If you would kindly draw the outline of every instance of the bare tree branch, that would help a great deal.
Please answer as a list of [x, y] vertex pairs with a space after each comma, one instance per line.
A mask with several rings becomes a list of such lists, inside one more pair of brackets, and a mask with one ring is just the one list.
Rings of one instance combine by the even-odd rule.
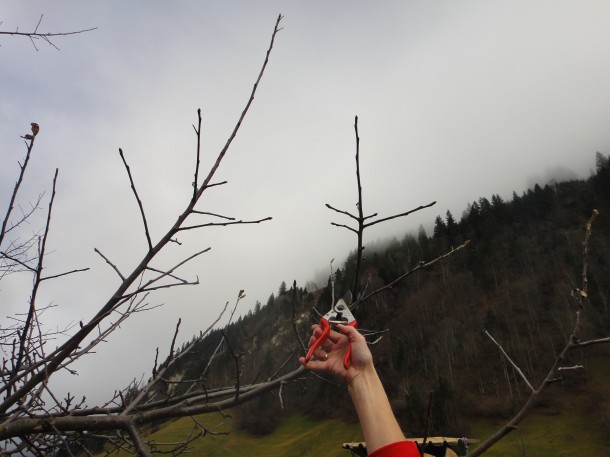
[[176, 339], [178, 335], [180, 324], [181, 326], [181, 319], [180, 317], [177, 323], [175, 331], [171, 344], [169, 355], [169, 359], [172, 359], [174, 355], [174, 351]]
[[117, 267], [105, 256], [96, 248], [94, 248], [94, 251], [102, 257], [115, 271], [124, 282], [125, 280], [125, 278]]
[[277, 18], [273, 33], [272, 32], [271, 42], [267, 51], [263, 65], [259, 73], [259, 75], [252, 89], [249, 99], [225, 145], [218, 155], [216, 161], [210, 170], [207, 176], [197, 192], [197, 198], [192, 199], [194, 203], [197, 200], [208, 186], [219, 167], [221, 162], [237, 134], [245, 117], [249, 110], [260, 82], [267, 66], [271, 52], [273, 48], [276, 36], [281, 29], [279, 25], [283, 17], [280, 13]]
[[194, 202], [197, 198], [197, 194], [199, 174], [200, 161], [201, 141], [201, 124], [202, 122], [201, 109], [197, 109], [198, 119], [198, 125], [196, 129], [193, 125], [197, 139], [196, 154], [196, 163], [194, 176], [193, 187], [193, 196], [192, 198]]
[[534, 393], [535, 391], [534, 387], [531, 384], [525, 375], [519, 367], [515, 363], [505, 351], [501, 345], [497, 342], [487, 330], [484, 330], [485, 335], [489, 337], [491, 340], [498, 348], [502, 354], [504, 356], [517, 372], [525, 383], [531, 392]]
[[97, 29], [97, 27], [67, 32], [55, 32], [41, 33], [37, 31], [43, 19], [43, 15], [41, 15], [33, 32], [20, 32], [18, 28], [13, 32], [5, 31], [0, 31], [0, 35], [4, 35], [20, 37], [27, 37], [30, 41], [36, 51], [39, 51], [34, 41], [40, 39], [44, 41], [49, 45], [57, 50], [61, 50], [50, 40], [53, 38], [80, 34], [92, 31]]
[[[568, 353], [577, 347], [581, 347], [579, 341], [585, 304], [588, 294], [588, 256], [589, 242], [592, 231], [592, 224], [599, 214], [597, 210], [593, 210], [593, 213], [586, 225], [582, 256], [583, 260], [582, 277], [582, 287], [577, 294], [572, 293], [578, 303], [578, 308], [576, 312], [576, 318], [574, 327], [566, 345], [558, 355], [545, 377], [535, 390], [534, 389], [523, 406], [508, 422], [478, 446], [473, 452], [467, 455], [471, 457], [477, 457], [485, 452], [501, 439], [513, 431], [517, 429], [521, 421], [525, 418], [547, 387], [558, 380], [557, 374], [562, 368], [563, 364], [567, 357]], [[610, 337], [598, 340], [591, 340], [601, 343], [610, 342]], [[572, 369], [575, 367], [570, 367], [567, 369]]]
[[335, 208], [329, 204], [325, 204], [326, 207], [332, 210], [341, 214], [347, 215], [349, 217], [357, 221], [358, 221], [358, 216], [356, 216], [346, 211]]
[[76, 269], [66, 272], [41, 278], [40, 280], [42, 281], [47, 280], [54, 279], [75, 273], [88, 271], [91, 269], [87, 267], [87, 268], [80, 269]]
[[129, 166], [126, 161], [124, 154], [121, 148], [119, 148], [119, 153], [128, 174], [131, 185], [131, 188], [137, 201], [143, 221], [144, 227], [149, 249], [151, 252], [153, 248], [151, 239], [145, 214], [142, 203], [138, 195]]
[[293, 286], [292, 309], [292, 324], [294, 333], [296, 338], [299, 343], [303, 353], [307, 353], [307, 348], [300, 336], [297, 326], [297, 321], [295, 307], [296, 309], [297, 295], [296, 280], [293, 280]]
[[[185, 280], [174, 276], [173, 277], [172, 273], [179, 268], [190, 261], [203, 254], [208, 252], [212, 249], [209, 247], [200, 251], [196, 252], [180, 262], [166, 272], [158, 271], [160, 274], [158, 277], [152, 279], [147, 282], [142, 286], [140, 286], [138, 290], [142, 290], [167, 276], [171, 277], [180, 281], [181, 283], [186, 284], [189, 282]], [[150, 267], [146, 268], [153, 271], [157, 271], [157, 270]]]
[[30, 266], [24, 262], [23, 262], [17, 258], [10, 255], [4, 252], [0, 252], [0, 255], [22, 266], [27, 270], [31, 272], [36, 272], [35, 268]]
[[[157, 382], [162, 379], [163, 376], [166, 371], [181, 358], [190, 352], [194, 347], [196, 343], [205, 337], [223, 316], [228, 306], [228, 301], [225, 306], [216, 319], [205, 331], [200, 334], [199, 338], [194, 341], [179, 355], [170, 359], [168, 363], [158, 372], [154, 373], [153, 378], [140, 392], [137, 396], [125, 409], [121, 414], [126, 415], [130, 414], [134, 409], [141, 410], [149, 405], [147, 404], [141, 404], [142, 401]], [[171, 404], [170, 399], [167, 399], [155, 405], [158, 406], [162, 404], [166, 405]], [[241, 298], [241, 294], [239, 294], [237, 302], [229, 320], [230, 321]], [[195, 384], [196, 386], [196, 381], [187, 391], [187, 395]], [[201, 377], [205, 375], [205, 369], [204, 372]]]
[[[40, 245], [38, 255], [38, 265], [35, 272], [35, 277], [30, 299], [30, 304], [28, 314], [21, 333], [19, 337], [19, 348], [13, 370], [12, 378], [16, 376], [20, 369], [26, 352], [26, 343], [30, 333], [36, 307], [36, 298], [41, 280], [46, 243], [50, 227], [51, 217], [53, 204], [56, 192], [56, 186], [58, 171], [57, 168], [53, 179], [52, 193], [48, 209], [47, 220], [43, 236]], [[9, 381], [6, 386], [7, 394], [10, 394], [14, 382]]]
[[193, 211], [194, 214], [208, 215], [232, 221], [236, 220], [235, 219], [234, 217], [229, 217], [218, 214], [213, 213], [209, 212], [197, 211]]
[[249, 221], [245, 221], [241, 220], [232, 222], [225, 222], [209, 223], [194, 225], [192, 226], [182, 227], [178, 230], [183, 231], [206, 227], [219, 226], [239, 225], [256, 224], [267, 221], [272, 220], [272, 217], [266, 217], [261, 219]]
[[603, 338], [585, 341], [581, 342], [577, 342], [573, 343], [573, 347], [576, 348], [586, 347], [588, 346], [600, 344], [610, 343], [610, 337], [605, 337], [607, 338]]
[[356, 152], [355, 156], [356, 168], [357, 193], [358, 199], [356, 205], [358, 212], [358, 216], [347, 211], [338, 209], [327, 203], [326, 207], [340, 214], [343, 214], [356, 221], [357, 225], [356, 228], [343, 224], [331, 222], [331, 225], [338, 227], [345, 228], [356, 234], [357, 238], [356, 259], [356, 263], [352, 289], [353, 294], [355, 299], [355, 303], [363, 301], [361, 294], [359, 281], [362, 259], [362, 251], [364, 250], [363, 241], [364, 230], [369, 227], [384, 222], [409, 215], [420, 210], [433, 206], [437, 202], [432, 202], [428, 204], [420, 206], [414, 209], [390, 216], [368, 222], [365, 221], [377, 216], [377, 213], [366, 216], [364, 215], [363, 194], [360, 169], [360, 140], [358, 128], [358, 118], [356, 115], [354, 123], [354, 127], [356, 146]]
[[414, 273], [420, 270], [428, 268], [446, 258], [463, 249], [470, 244], [470, 240], [467, 240], [461, 245], [430, 261], [426, 262], [421, 262], [415, 267], [409, 270], [393, 280], [389, 283], [384, 286], [377, 289], [364, 296], [360, 301], [365, 301], [382, 292], [386, 290], [390, 289], [399, 282]]
[[239, 361], [243, 354], [244, 353], [236, 353], [231, 346], [230, 341], [226, 334], [225, 330], [222, 331], [223, 338], [228, 348], [235, 365], [235, 400], [239, 400], [240, 388], [240, 379], [241, 371], [239, 365]]
[[152, 454], [141, 438], [137, 429], [132, 421], [127, 422], [125, 427], [129, 434], [132, 440], [138, 455], [144, 457], [152, 457]]
[[331, 221], [331, 225], [338, 227], [346, 228], [347, 229], [357, 234], [358, 234], [358, 230], [348, 226], [344, 224], [340, 224], [332, 222]]
[[[171, 418], [190, 416], [231, 408], [257, 397], [267, 392], [277, 389], [283, 383], [297, 379], [303, 376], [306, 372], [305, 367], [300, 367], [284, 375], [271, 381], [263, 383], [247, 392], [241, 392], [237, 400], [234, 395], [227, 399], [209, 403], [202, 403], [190, 406], [171, 406], [163, 408], [159, 408], [127, 417], [123, 416], [92, 416], [80, 417], [68, 416], [54, 418], [53, 425], [60, 431], [72, 430], [90, 430], [97, 431], [120, 428], [125, 430], [128, 423], [132, 421], [137, 425], [150, 423], [154, 421], [163, 420]], [[51, 426], [46, 416], [33, 416], [18, 419], [0, 428], [0, 439], [5, 439], [15, 436], [23, 435], [37, 429], [42, 432], [51, 430]]]
[[35, 135], [31, 135], [30, 134], [31, 138], [27, 144], [27, 150], [25, 159], [23, 165], [20, 165], [20, 172], [12, 193], [7, 210], [0, 229], [0, 246], [1, 248], [7, 230], [7, 226], [9, 222], [11, 214], [14, 208], [16, 198], [20, 188], [29, 162], [34, 144], [35, 139]]
[[[436, 204], [436, 200], [426, 205], [422, 205], [416, 208], [402, 213], [387, 217], [383, 218], [364, 224], [365, 228], [378, 224], [376, 223], [386, 222], [386, 221], [402, 217], [407, 216], [413, 213], [432, 206]], [[375, 215], [371, 216], [372, 217]]]

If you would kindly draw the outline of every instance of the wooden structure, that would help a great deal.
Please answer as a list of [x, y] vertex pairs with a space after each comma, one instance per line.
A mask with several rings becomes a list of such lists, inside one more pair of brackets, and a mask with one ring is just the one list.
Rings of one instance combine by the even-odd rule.
[[[468, 444], [476, 441], [465, 438], [437, 437], [428, 437], [426, 441], [424, 457], [458, 457], [465, 456], [468, 452]], [[342, 448], [350, 450], [352, 457], [365, 457], [368, 455], [365, 442], [353, 442], [349, 443], [343, 443]], [[407, 438], [408, 440], [416, 442], [421, 449], [423, 438]]]

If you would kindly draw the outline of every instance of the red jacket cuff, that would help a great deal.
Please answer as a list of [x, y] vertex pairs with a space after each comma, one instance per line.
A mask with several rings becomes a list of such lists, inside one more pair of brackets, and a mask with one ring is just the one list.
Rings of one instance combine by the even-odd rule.
[[417, 446], [414, 442], [410, 441], [400, 441], [389, 444], [378, 449], [373, 452], [368, 454], [369, 457], [421, 457]]

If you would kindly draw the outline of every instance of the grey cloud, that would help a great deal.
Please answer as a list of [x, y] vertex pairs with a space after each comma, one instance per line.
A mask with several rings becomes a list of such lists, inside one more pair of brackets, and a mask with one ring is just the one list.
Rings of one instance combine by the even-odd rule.
[[[351, 211], [356, 200], [353, 120], [359, 114], [365, 210], [390, 215], [437, 199], [437, 207], [369, 233], [368, 243], [427, 225], [449, 208], [457, 218], [470, 200], [497, 193], [508, 199], [513, 191], [522, 192], [529, 176], [543, 176], [550, 167], [565, 169], [582, 178], [593, 166], [594, 152], [609, 152], [610, 96], [607, 81], [610, 39], [607, 2], [459, 2], [275, 2], [75, 2], [12, 3], [1, 18], [6, 26], [31, 24], [44, 12], [44, 29], [60, 31], [97, 25], [98, 31], [60, 40], [61, 53], [43, 45], [37, 53], [28, 42], [2, 38], [0, 133], [3, 141], [0, 198], [4, 205], [24, 147], [19, 137], [33, 120], [42, 125], [26, 192], [30, 197], [49, 187], [53, 168], [60, 167], [60, 182], [52, 235], [52, 269], [92, 266], [93, 270], [77, 279], [66, 279], [46, 289], [43, 298], [59, 306], [48, 317], [48, 325], [89, 318], [116, 283], [115, 275], [93, 251], [96, 246], [127, 271], [145, 250], [141, 221], [117, 152], [122, 147], [133, 170], [155, 238], [174, 221], [189, 195], [194, 159], [193, 125], [198, 107], [204, 112], [203, 162], [208, 166], [226, 139], [245, 102], [261, 64], [275, 18], [281, 12], [287, 16], [250, 115], [216, 178], [231, 181], [204, 200], [206, 208], [240, 218], [275, 217], [271, 223], [183, 235], [184, 247], [175, 246], [162, 258], [168, 265], [193, 250], [212, 246], [212, 251], [185, 270], [187, 276], [199, 275], [203, 285], [153, 297], [151, 302], [166, 304], [126, 324], [114, 341], [82, 363], [81, 376], [58, 383], [89, 385], [98, 399], [150, 369], [155, 346], [167, 347], [175, 321], [182, 316], [184, 340], [206, 327], [220, 307], [244, 288], [247, 294], [242, 313], [257, 300], [264, 302], [283, 280], [304, 283], [325, 269], [331, 258], [341, 259], [355, 246], [351, 234], [329, 226], [336, 216], [324, 208], [324, 202]], [[15, 302], [20, 284], [5, 283], [0, 291], [0, 300]], [[109, 366], [108, 378], [101, 380], [95, 366]]]

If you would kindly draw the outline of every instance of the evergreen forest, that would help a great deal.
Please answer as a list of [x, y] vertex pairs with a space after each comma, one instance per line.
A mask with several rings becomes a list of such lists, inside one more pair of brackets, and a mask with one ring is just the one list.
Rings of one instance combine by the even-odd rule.
[[[421, 268], [397, 284], [353, 309], [363, 333], [368, 335], [376, 363], [397, 416], [407, 435], [420, 436], [426, 432], [426, 418], [430, 418], [429, 435], [467, 435], [471, 418], [507, 418], [522, 405], [530, 393], [513, 366], [509, 364], [483, 331], [493, 335], [533, 384], [543, 378], [573, 329], [577, 304], [571, 293], [582, 284], [584, 228], [594, 209], [599, 211], [589, 246], [588, 273], [588, 292], [582, 336], [588, 339], [608, 337], [610, 328], [610, 167], [608, 157], [597, 152], [595, 172], [587, 179], [537, 185], [508, 201], [495, 194], [469, 203], [459, 220], [448, 211], [436, 218], [433, 233], [411, 233], [366, 250], [361, 270], [361, 282], [371, 291], [389, 283], [400, 275], [470, 240], [467, 247], [428, 268]], [[295, 369], [312, 325], [330, 307], [332, 284], [309, 290], [287, 278], [268, 299], [224, 329], [214, 330], [168, 372], [163, 394], [180, 395], [183, 384], [174, 381], [196, 379], [205, 372], [204, 384], [231, 386], [238, 382], [245, 387]], [[232, 414], [239, 427], [258, 437], [272, 432], [284, 419], [297, 412], [315, 418], [335, 418], [354, 423], [356, 418], [344, 386], [312, 374], [283, 386], [280, 394], [276, 390], [242, 405]], [[582, 365], [584, 369], [572, 370], [554, 384], [537, 407], [553, 408], [553, 400], [567, 390], [586, 390], [591, 381], [588, 366], [607, 363], [610, 350], [605, 344], [573, 352], [565, 365]], [[334, 273], [334, 297], [341, 297], [352, 286], [356, 256], [353, 252]], [[589, 392], [591, 421], [610, 430], [610, 398]]]

